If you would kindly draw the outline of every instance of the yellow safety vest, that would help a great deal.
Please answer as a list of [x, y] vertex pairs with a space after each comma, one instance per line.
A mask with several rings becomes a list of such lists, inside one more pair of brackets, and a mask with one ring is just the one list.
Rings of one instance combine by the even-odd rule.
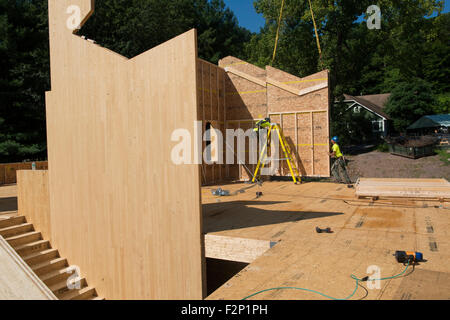
[[338, 144], [334, 144], [332, 147], [332, 151], [335, 152], [336, 158], [339, 158], [343, 156], [343, 155], [340, 150], [340, 148]]

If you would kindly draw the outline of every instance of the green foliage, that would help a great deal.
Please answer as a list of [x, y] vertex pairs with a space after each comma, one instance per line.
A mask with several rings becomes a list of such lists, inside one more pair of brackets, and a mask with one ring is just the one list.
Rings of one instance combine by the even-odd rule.
[[450, 150], [442, 149], [438, 149], [434, 151], [439, 155], [439, 156], [442, 162], [443, 162], [447, 165], [450, 165], [450, 153], [448, 151]]
[[226, 9], [223, 0], [172, 0], [168, 1], [154, 0], [110, 0], [97, 3], [95, 13], [82, 28], [79, 33], [116, 52], [131, 58], [191, 29], [196, 28], [198, 32], [198, 45], [200, 57], [216, 64], [220, 58], [232, 55], [243, 58], [244, 44], [250, 40], [251, 33], [246, 29], [239, 27], [238, 22], [234, 14], [230, 9]]
[[[46, 158], [45, 92], [50, 90], [49, 69], [49, 52], [47, 6], [47, 0], [0, 0], [0, 86], [0, 162], [13, 162], [31, 159], [38, 160]], [[199, 56], [214, 63], [228, 55], [244, 58], [244, 46], [250, 40], [251, 32], [239, 26], [237, 20], [232, 11], [226, 9], [223, 0], [172, 0], [168, 1], [154, 0], [105, 0], [96, 2], [95, 13], [79, 33], [95, 40], [100, 44], [127, 57], [133, 57], [182, 33], [194, 28], [198, 28], [198, 38]]]
[[[449, 64], [448, 60], [450, 39], [449, 34], [450, 27], [449, 14], [440, 14], [435, 18], [428, 18], [434, 12], [441, 12], [445, 1], [429, 0], [407, 0], [403, 1], [387, 0], [378, 1], [382, 14], [381, 30], [369, 30], [365, 21], [357, 22], [358, 17], [363, 14], [367, 17], [366, 10], [374, 1], [356, 0], [341, 1], [311, 0], [318, 27], [323, 53], [319, 59], [308, 0], [287, 1], [281, 31], [278, 53], [274, 65], [299, 76], [307, 75], [325, 68], [329, 68], [334, 98], [337, 98], [344, 93], [355, 95], [390, 93], [394, 85], [400, 81], [407, 81], [412, 78], [421, 78], [431, 83], [435, 94], [448, 92]], [[271, 62], [277, 23], [281, 0], [256, 0], [255, 7], [266, 19], [266, 25], [261, 34], [254, 35], [246, 49], [251, 61], [262, 66]]]
[[386, 105], [385, 112], [392, 118], [395, 129], [399, 132], [405, 132], [407, 127], [419, 119], [423, 116], [433, 114], [433, 107], [436, 103], [433, 94], [432, 87], [425, 81], [420, 79], [412, 80], [411, 81], [398, 83], [394, 89]]
[[433, 108], [434, 115], [435, 114], [450, 114], [450, 92], [448, 93], [447, 93], [439, 95], [436, 96], [436, 103]]
[[[423, 114], [449, 113], [450, 14], [440, 14], [445, 2], [441, 0], [381, 0], [377, 2], [382, 11], [382, 30], [369, 30], [365, 22], [358, 19], [374, 1], [367, 0], [311, 0], [322, 49], [322, 56], [319, 56], [308, 0], [286, 0], [277, 54], [274, 66], [299, 76], [306, 76], [326, 68], [330, 70], [333, 99], [339, 99], [343, 93], [358, 95], [395, 92], [388, 108], [399, 131]], [[79, 33], [118, 53], [131, 58], [192, 28], [198, 29], [199, 57], [214, 63], [221, 58], [232, 55], [263, 67], [271, 64], [281, 0], [254, 0], [255, 9], [265, 17], [266, 24], [259, 34], [253, 34], [240, 26], [233, 12], [226, 8], [223, 0], [97, 0], [96, 11]], [[0, 0], [0, 162], [46, 159], [46, 133], [44, 92], [50, 89], [48, 41], [47, 0]], [[332, 111], [331, 131], [340, 137], [344, 145], [372, 139], [370, 119], [364, 114], [356, 115], [336, 106]], [[437, 17], [429, 18], [433, 12], [438, 12]]]
[[362, 112], [358, 114], [353, 113], [352, 109], [349, 109], [348, 104], [340, 103], [334, 106], [331, 110], [331, 121], [330, 126], [331, 136], [338, 136], [342, 145], [351, 145], [374, 141], [375, 139], [372, 132], [372, 124], [370, 116], [368, 113]]
[[49, 66], [47, 18], [45, 1], [7, 0], [0, 0], [0, 67], [1, 71], [0, 76], [0, 162], [10, 162], [28, 159], [39, 159], [46, 158], [46, 131], [44, 94], [49, 88]]
[[389, 146], [385, 143], [381, 143], [383, 144], [379, 144], [377, 147], [377, 151], [385, 153], [389, 152]]

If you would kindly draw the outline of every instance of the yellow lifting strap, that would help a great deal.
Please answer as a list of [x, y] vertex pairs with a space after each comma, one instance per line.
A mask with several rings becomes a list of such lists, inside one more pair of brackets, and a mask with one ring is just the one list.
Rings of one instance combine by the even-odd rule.
[[[282, 0], [282, 1], [279, 18], [278, 21], [278, 25], [277, 29], [275, 42], [273, 55], [271, 64], [272, 66], [274, 62], [276, 57], [277, 50], [282, 19], [285, 2], [285, 0]], [[321, 59], [322, 53], [320, 42], [320, 40], [314, 14], [311, 2], [311, 0], [308, 0], [310, 8], [312, 18], [314, 27], [317, 45], [320, 59]]]
[[279, 37], [279, 35], [281, 24], [283, 12], [285, 1], [286, 0], [282, 0], [282, 1], [279, 18], [275, 42], [273, 56], [271, 65], [273, 65], [274, 60], [275, 61], [277, 49]]
[[314, 26], [316, 39], [319, 53], [320, 58], [322, 54], [322, 53], [321, 49], [319, 36], [318, 34], [317, 27], [315, 19], [314, 14], [312, 7], [311, 0], [308, 0], [309, 2], [311, 14]]

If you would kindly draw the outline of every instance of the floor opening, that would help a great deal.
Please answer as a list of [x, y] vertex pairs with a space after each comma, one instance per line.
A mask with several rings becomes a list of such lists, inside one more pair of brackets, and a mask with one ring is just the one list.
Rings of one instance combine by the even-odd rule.
[[208, 296], [218, 289], [229, 280], [250, 264], [246, 263], [216, 259], [210, 258], [206, 258], [207, 280], [207, 294]]

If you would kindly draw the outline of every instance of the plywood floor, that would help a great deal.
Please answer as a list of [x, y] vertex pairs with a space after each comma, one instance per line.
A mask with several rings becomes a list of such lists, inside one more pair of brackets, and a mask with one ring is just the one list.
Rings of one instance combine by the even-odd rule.
[[[242, 299], [258, 291], [278, 287], [299, 287], [314, 290], [339, 299], [347, 298], [355, 289], [355, 281], [350, 278], [351, 273], [360, 278], [373, 273], [367, 273], [368, 267], [374, 265], [380, 268], [382, 277], [388, 277], [402, 272], [405, 267], [397, 263], [393, 255], [396, 250], [421, 251], [427, 261], [406, 272], [403, 277], [381, 282], [380, 289], [367, 290], [360, 286], [351, 300], [366, 299], [450, 299], [450, 232], [450, 210], [436, 207], [441, 203], [403, 200], [370, 202], [356, 199], [354, 190], [342, 185], [327, 183], [308, 183], [298, 186], [288, 182], [267, 182], [262, 187], [256, 186], [240, 194], [235, 192], [252, 185], [238, 184], [220, 187], [233, 193], [231, 197], [215, 197], [210, 191], [216, 187], [203, 188], [202, 193], [204, 216], [204, 231], [208, 234], [252, 239], [278, 241], [277, 245], [264, 254], [207, 298], [210, 299]], [[295, 300], [326, 299], [318, 294], [293, 289], [269, 291], [257, 296], [252, 299]], [[314, 230], [317, 226], [321, 228], [331, 227], [333, 234], [319, 234]], [[263, 196], [256, 200], [256, 192], [263, 192]], [[450, 207], [450, 203], [444, 203], [444, 207]], [[366, 289], [368, 283], [361, 283]]]
[[[355, 290], [355, 282], [350, 277], [351, 273], [361, 278], [367, 275], [367, 268], [373, 265], [380, 266], [382, 278], [402, 272], [404, 268], [396, 262], [392, 255], [396, 250], [421, 251], [427, 261], [406, 272], [406, 276], [396, 279], [381, 282], [381, 289], [366, 290], [360, 286], [351, 300], [366, 299], [398, 300], [403, 299], [450, 299], [450, 230], [450, 210], [436, 207], [440, 203], [432, 202], [398, 200], [393, 203], [383, 200], [370, 205], [370, 201], [355, 200], [354, 191], [343, 186], [329, 183], [309, 183], [298, 186], [288, 182], [267, 182], [262, 187], [243, 184], [220, 186], [233, 192], [251, 187], [244, 192], [228, 197], [216, 197], [210, 192], [217, 187], [206, 187], [202, 189], [204, 216], [204, 231], [208, 234], [251, 239], [275, 241], [279, 243], [264, 254], [207, 298], [212, 300], [225, 299], [242, 299], [258, 291], [278, 287], [300, 287], [318, 291], [336, 298], [346, 298]], [[287, 300], [299, 300], [326, 299], [319, 295], [295, 290], [280, 290], [266, 292], [252, 299]], [[14, 207], [16, 192], [16, 186], [0, 187], [0, 219], [15, 214]], [[315, 226], [332, 228], [334, 234], [316, 234]], [[256, 191], [263, 192], [262, 198], [256, 199]], [[450, 207], [450, 203], [444, 203], [444, 207]], [[367, 288], [367, 283], [361, 284]]]

